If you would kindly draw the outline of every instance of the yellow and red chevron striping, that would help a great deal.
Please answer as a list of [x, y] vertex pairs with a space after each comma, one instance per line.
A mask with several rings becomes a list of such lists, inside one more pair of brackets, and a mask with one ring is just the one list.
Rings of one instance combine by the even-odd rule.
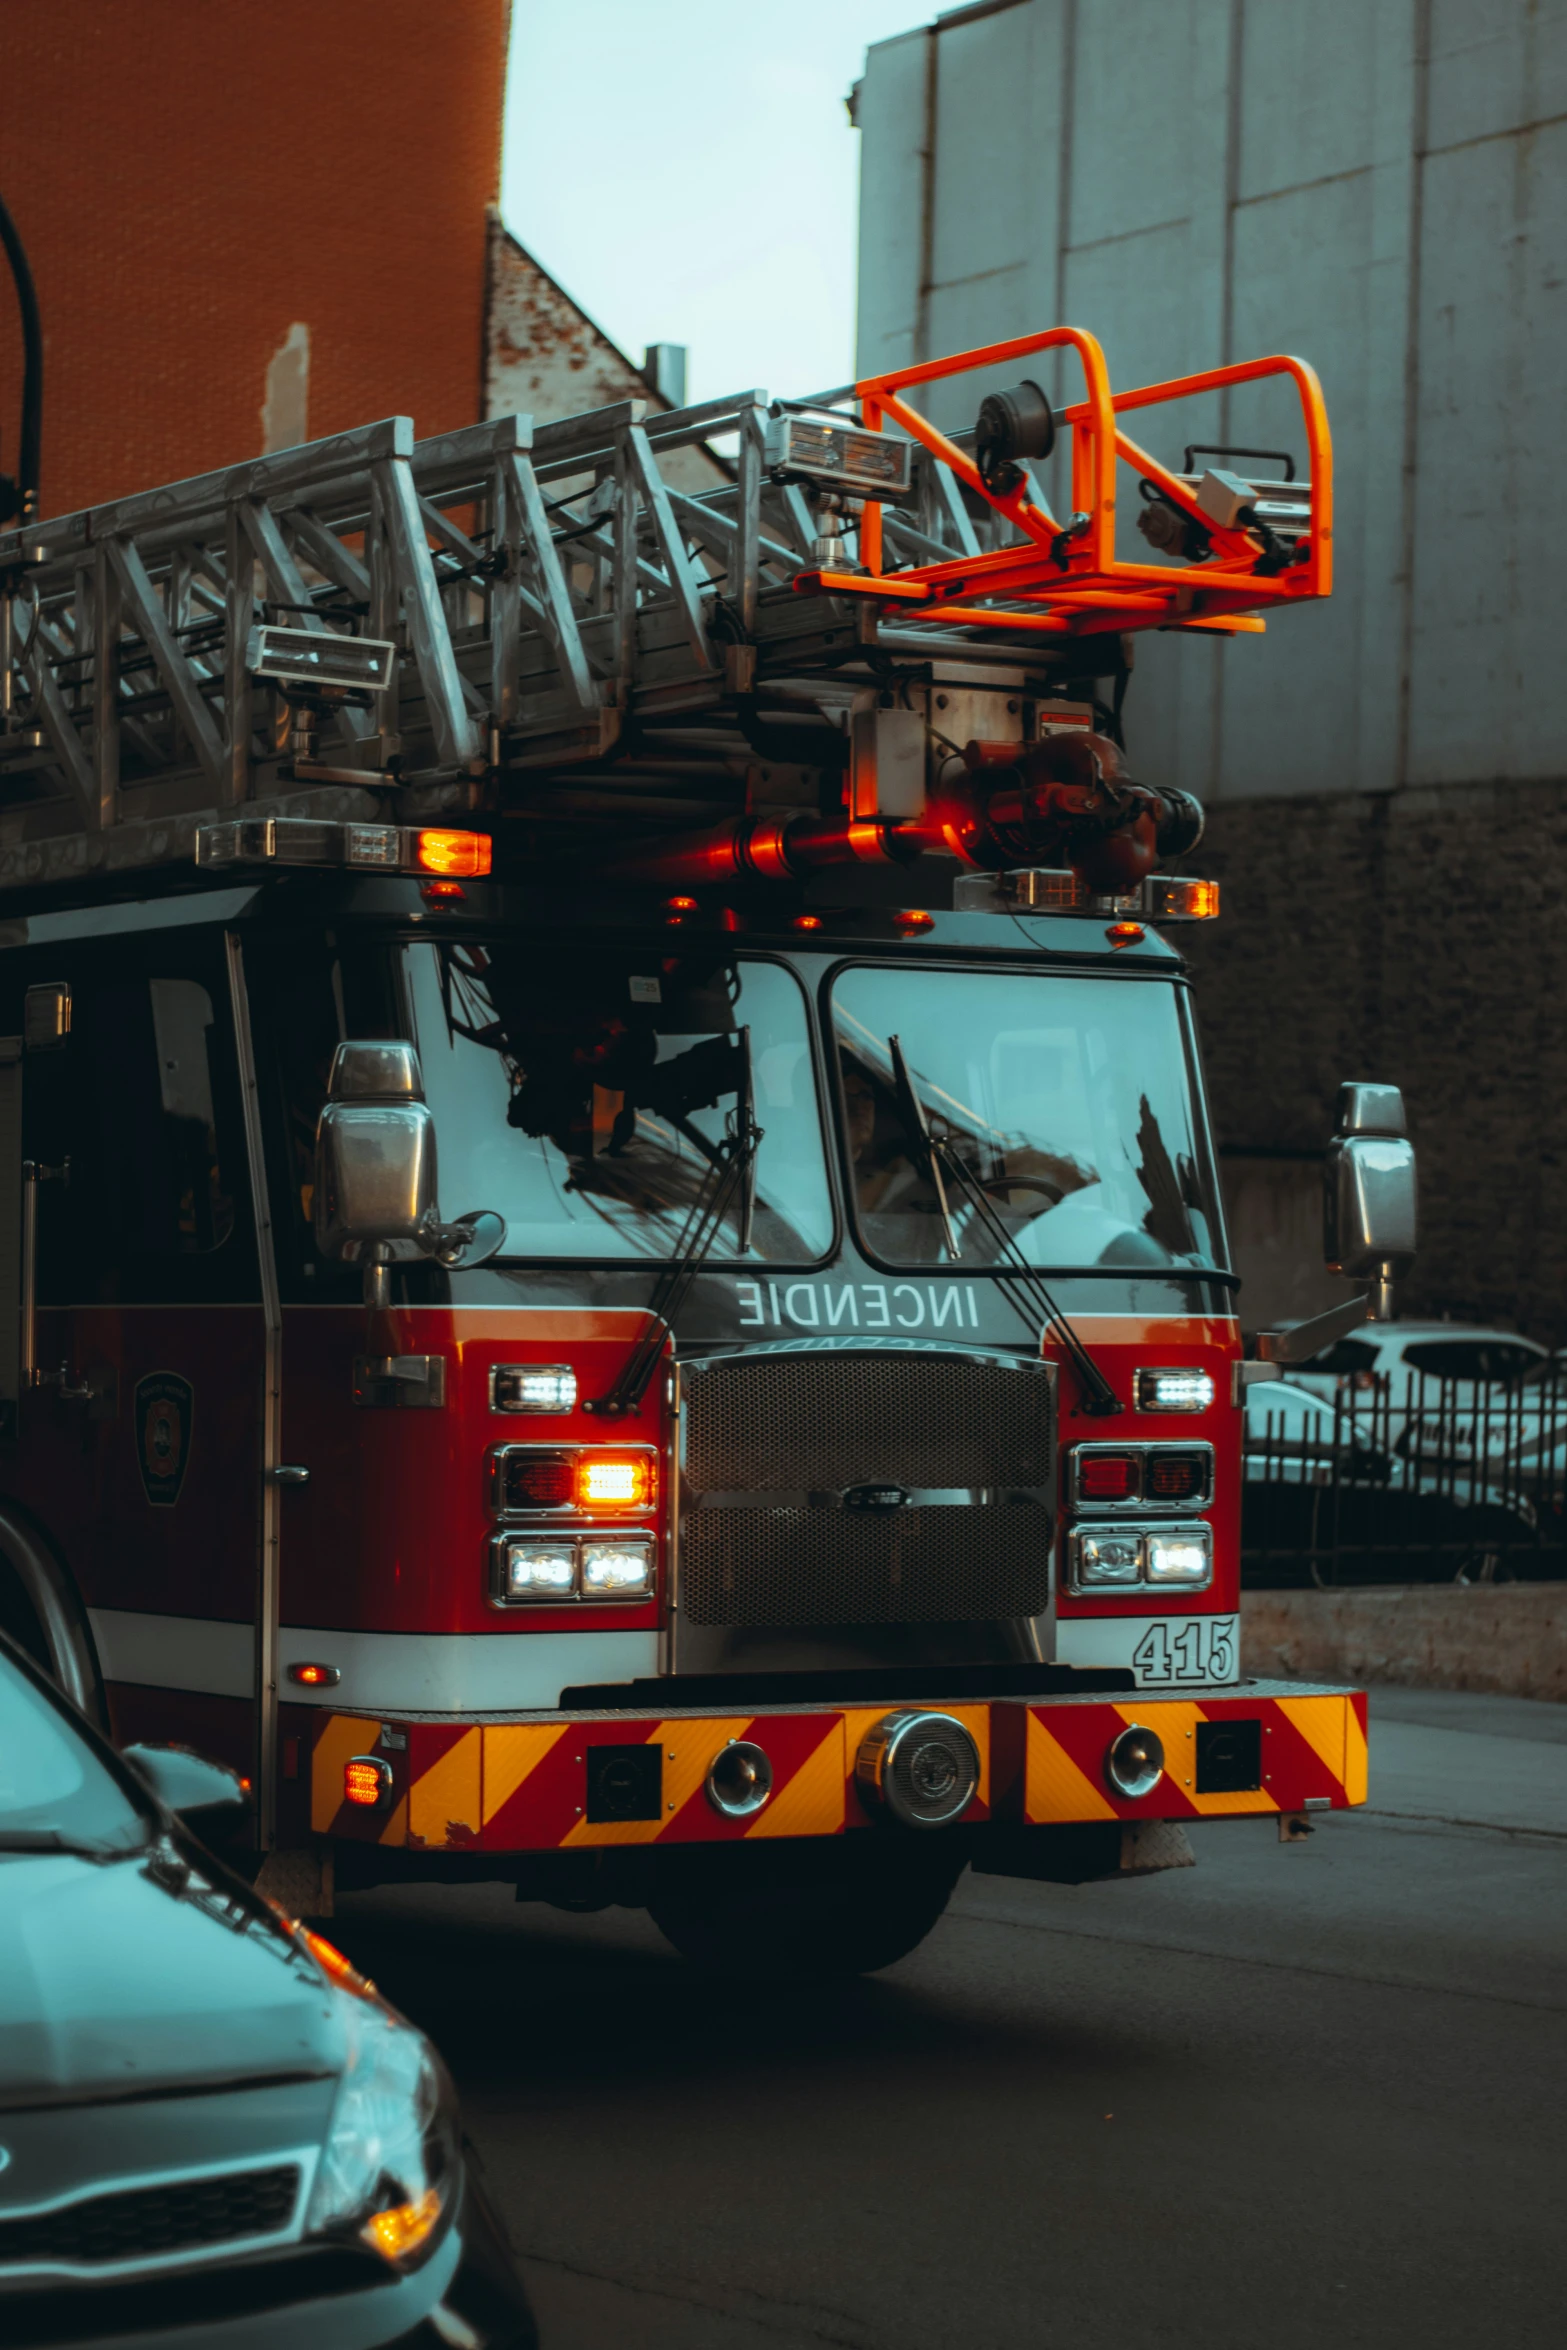
[[[866, 1731], [890, 1709], [886, 1706], [803, 1712], [464, 1724], [405, 1721], [386, 1746], [379, 1721], [322, 1713], [312, 1757], [312, 1826], [316, 1833], [415, 1849], [532, 1851], [628, 1844], [707, 1842], [839, 1834], [868, 1824], [854, 1785], [854, 1755]], [[1365, 1699], [1343, 1690], [1295, 1695], [1138, 1696], [1036, 1703], [997, 1701], [947, 1707], [973, 1735], [982, 1761], [979, 1793], [964, 1818], [1051, 1823], [1261, 1814], [1364, 1802], [1366, 1789]], [[590, 1819], [593, 1752], [606, 1748], [656, 1749], [657, 1817]], [[1198, 1792], [1196, 1757], [1201, 1724], [1257, 1721], [1262, 1755], [1260, 1787], [1227, 1793]], [[773, 1767], [773, 1792], [763, 1809], [746, 1819], [727, 1818], [707, 1800], [703, 1785], [714, 1757], [733, 1738], [762, 1745]], [[1134, 1723], [1156, 1731], [1164, 1745], [1167, 1773], [1150, 1796], [1134, 1801], [1114, 1793], [1105, 1776], [1105, 1754], [1121, 1730]], [[392, 1767], [391, 1795], [374, 1811], [343, 1803], [343, 1766], [353, 1754], [373, 1752]]]
[[[1365, 1798], [1364, 1700], [1337, 1694], [1291, 1698], [1118, 1699], [1113, 1702], [1029, 1708], [1023, 1816], [1030, 1823], [1113, 1819], [1218, 1817], [1300, 1810], [1310, 1805], [1342, 1806]], [[1218, 1793], [1197, 1790], [1197, 1728], [1203, 1722], [1260, 1722], [1262, 1785], [1256, 1789]], [[1105, 1779], [1105, 1756], [1120, 1731], [1134, 1723], [1156, 1731], [1165, 1748], [1165, 1776], [1150, 1796], [1136, 1800], [1120, 1796]]]

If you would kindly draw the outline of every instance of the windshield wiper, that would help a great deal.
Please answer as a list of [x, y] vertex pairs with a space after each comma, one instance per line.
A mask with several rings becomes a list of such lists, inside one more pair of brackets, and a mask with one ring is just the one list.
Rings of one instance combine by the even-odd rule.
[[951, 1217], [942, 1170], [942, 1163], [923, 1108], [912, 1081], [898, 1035], [891, 1035], [888, 1040], [897, 1105], [906, 1130], [916, 1143], [923, 1171], [935, 1194], [948, 1258], [954, 1264], [960, 1260], [960, 1250]]
[[738, 1254], [743, 1256], [750, 1244], [756, 1197], [756, 1156], [765, 1131], [755, 1124], [749, 1025], [737, 1032], [741, 1065], [737, 1087], [737, 1106], [730, 1131], [719, 1142], [691, 1207], [674, 1254], [662, 1271], [649, 1302], [647, 1323], [608, 1394], [584, 1407], [601, 1416], [619, 1416], [636, 1409], [645, 1394], [679, 1312], [730, 1211], [738, 1203]]
[[898, 1107], [925, 1174], [936, 1195], [948, 1257], [956, 1264], [960, 1254], [952, 1221], [944, 1175], [957, 1183], [1005, 1264], [1007, 1291], [1021, 1315], [1025, 1311], [1012, 1284], [1022, 1291], [1036, 1321], [1055, 1332], [1085, 1391], [1084, 1409], [1092, 1416], [1116, 1416], [1125, 1408], [1035, 1268], [1026, 1260], [999, 1212], [965, 1162], [949, 1136], [934, 1134], [912, 1081], [898, 1036], [888, 1037]]

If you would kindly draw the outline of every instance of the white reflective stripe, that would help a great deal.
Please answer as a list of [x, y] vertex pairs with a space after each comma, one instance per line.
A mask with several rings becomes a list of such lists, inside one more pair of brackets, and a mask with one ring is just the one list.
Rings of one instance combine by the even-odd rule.
[[[612, 1682], [655, 1675], [659, 1668], [657, 1631], [507, 1632], [459, 1635], [328, 1630], [284, 1626], [280, 1634], [281, 1696], [286, 1703], [311, 1704], [338, 1711], [447, 1713], [462, 1718], [472, 1713], [549, 1710], [557, 1705], [561, 1688], [574, 1683]], [[104, 1679], [110, 1681], [248, 1698], [253, 1695], [254, 1637], [252, 1626], [224, 1621], [93, 1608], [89, 1613]], [[302, 1689], [286, 1679], [289, 1663], [314, 1661], [336, 1666], [342, 1678], [330, 1688]]]
[[[508, 1632], [456, 1635], [321, 1630], [284, 1626], [280, 1635], [280, 1693], [285, 1703], [309, 1703], [340, 1712], [427, 1712], [466, 1718], [475, 1713], [547, 1710], [557, 1707], [561, 1688], [572, 1684], [613, 1682], [654, 1675], [659, 1671], [659, 1637], [656, 1631]], [[304, 1689], [287, 1680], [290, 1663], [313, 1661], [337, 1666], [342, 1679], [330, 1688]]]
[[91, 1607], [88, 1612], [104, 1680], [248, 1698], [254, 1694], [254, 1629], [247, 1623]]
[[1058, 1616], [1055, 1629], [1055, 1661], [1076, 1668], [1127, 1668], [1136, 1674], [1138, 1687], [1151, 1691], [1232, 1683], [1240, 1678], [1239, 1619], [1236, 1615], [1194, 1614], [1175, 1610], [1157, 1615], [1122, 1615], [1087, 1618]]

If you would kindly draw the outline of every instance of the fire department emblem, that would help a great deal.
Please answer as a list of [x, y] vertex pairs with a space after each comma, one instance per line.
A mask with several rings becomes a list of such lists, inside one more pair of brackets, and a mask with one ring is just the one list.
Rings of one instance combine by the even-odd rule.
[[172, 1507], [178, 1501], [189, 1455], [194, 1394], [189, 1382], [176, 1373], [154, 1372], [139, 1380], [135, 1392], [135, 1425], [139, 1471], [148, 1503], [154, 1506]]

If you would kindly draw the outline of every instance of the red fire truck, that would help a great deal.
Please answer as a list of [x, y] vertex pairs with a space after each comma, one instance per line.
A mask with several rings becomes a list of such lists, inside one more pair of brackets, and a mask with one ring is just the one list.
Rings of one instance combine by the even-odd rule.
[[[259, 1881], [295, 1909], [328, 1912], [335, 1884], [497, 1878], [567, 1907], [644, 1903], [681, 1950], [749, 1964], [875, 1967], [919, 1940], [965, 1867], [1066, 1883], [1180, 1863], [1192, 1818], [1274, 1815], [1288, 1834], [1365, 1795], [1365, 1701], [1351, 1691], [1243, 1679], [1237, 1635], [1242, 1394], [1273, 1362], [1244, 1362], [1188, 989], [1171, 926], [1217, 914], [1217, 887], [1161, 868], [1197, 845], [1197, 803], [1126, 772], [1118, 714], [1138, 630], [1243, 635], [1330, 588], [1331, 444], [1312, 371], [1280, 357], [1116, 394], [1092, 337], [1066, 328], [790, 403], [757, 392], [657, 416], [632, 401], [538, 428], [515, 416], [418, 443], [400, 418], [0, 537], [0, 1219], [0, 1617], [120, 1739], [188, 1741], [254, 1780]], [[1330, 1162], [1330, 1253], [1379, 1309], [1413, 1246], [1413, 1169], [1394, 1088], [1346, 1087]], [[1310, 479], [1225, 449], [1154, 456], [1128, 424], [1244, 384], [1293, 405]], [[1264, 1350], [1296, 1360], [1367, 1310], [1363, 1299]], [[1139, 560], [1117, 550], [1117, 482], [1138, 485]], [[693, 447], [718, 458], [723, 487], [679, 488]]]

